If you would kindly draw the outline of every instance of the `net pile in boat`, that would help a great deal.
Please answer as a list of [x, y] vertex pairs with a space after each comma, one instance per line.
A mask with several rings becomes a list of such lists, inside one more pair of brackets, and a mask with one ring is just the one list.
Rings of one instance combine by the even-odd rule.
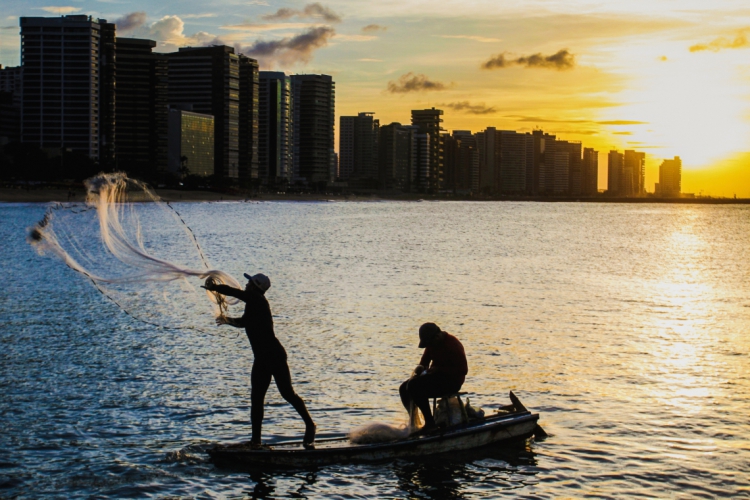
[[379, 422], [374, 422], [357, 428], [349, 432], [348, 437], [353, 444], [370, 444], [390, 442], [404, 439], [422, 427], [422, 419], [416, 406], [412, 403], [410, 406], [409, 419], [407, 423], [401, 424], [390, 424]]

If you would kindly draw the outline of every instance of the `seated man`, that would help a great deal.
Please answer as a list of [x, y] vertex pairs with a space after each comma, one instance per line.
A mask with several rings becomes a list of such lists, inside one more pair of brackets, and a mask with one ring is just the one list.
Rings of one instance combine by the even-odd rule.
[[402, 402], [409, 412], [411, 400], [421, 410], [425, 420], [424, 431], [429, 431], [437, 427], [430, 409], [429, 398], [438, 397], [459, 391], [468, 372], [467, 362], [463, 346], [457, 338], [441, 330], [435, 323], [425, 323], [419, 328], [420, 348], [425, 348], [421, 361], [415, 370], [415, 375], [401, 385], [399, 390]]

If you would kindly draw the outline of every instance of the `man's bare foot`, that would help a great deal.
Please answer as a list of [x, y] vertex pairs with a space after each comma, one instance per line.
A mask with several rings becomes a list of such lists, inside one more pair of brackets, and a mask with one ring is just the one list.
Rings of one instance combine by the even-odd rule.
[[250, 445], [250, 449], [253, 450], [271, 450], [274, 449], [270, 446], [266, 444], [264, 444], [260, 442], [251, 442]]
[[314, 441], [316, 432], [316, 424], [308, 424], [306, 428], [305, 434], [303, 440], [303, 447], [308, 450], [315, 449]]

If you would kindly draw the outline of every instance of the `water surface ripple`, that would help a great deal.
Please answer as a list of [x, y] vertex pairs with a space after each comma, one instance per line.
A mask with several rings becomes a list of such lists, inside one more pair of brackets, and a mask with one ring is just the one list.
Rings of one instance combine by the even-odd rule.
[[[202, 451], [212, 442], [248, 438], [250, 350], [243, 333], [201, 325], [217, 335], [155, 329], [132, 320], [60, 262], [38, 256], [24, 241], [25, 230], [43, 215], [44, 204], [0, 204], [3, 289], [0, 306], [0, 497], [39, 498], [113, 497], [278, 498], [475, 498], [520, 495], [539, 498], [580, 497], [750, 497], [750, 218], [749, 207], [727, 206], [428, 202], [384, 203], [202, 203], [177, 205], [214, 266], [240, 276], [246, 271], [267, 273], [274, 282], [269, 294], [280, 339], [288, 350], [296, 389], [307, 400], [322, 436], [335, 435], [372, 420], [397, 421], [404, 418], [396, 389], [420, 357], [415, 331], [422, 322], [434, 321], [460, 338], [467, 349], [470, 371], [465, 387], [473, 404], [490, 409], [506, 401], [509, 388], [540, 415], [550, 439], [515, 448], [415, 462], [403, 461], [372, 465], [339, 465], [308, 470], [234, 472], [214, 468]], [[302, 423], [272, 386], [267, 402], [266, 439], [271, 442], [301, 435]]]

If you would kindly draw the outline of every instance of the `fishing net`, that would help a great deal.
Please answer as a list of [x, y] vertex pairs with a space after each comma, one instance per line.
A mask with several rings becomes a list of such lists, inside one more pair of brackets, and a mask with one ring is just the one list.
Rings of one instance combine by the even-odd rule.
[[204, 280], [240, 288], [239, 282], [225, 272], [211, 268], [195, 236], [180, 214], [167, 202], [163, 201], [145, 184], [120, 173], [107, 173], [86, 180], [87, 196], [85, 204], [56, 203], [49, 206], [42, 220], [29, 230], [28, 241], [39, 253], [57, 257], [70, 268], [84, 276], [103, 294], [129, 315], [148, 324], [165, 328], [197, 329], [211, 325], [214, 318], [224, 314], [236, 300], [199, 288]]
[[375, 422], [356, 428], [348, 433], [347, 438], [354, 444], [370, 444], [390, 442], [404, 439], [421, 428], [423, 423], [418, 407], [411, 401], [408, 422], [401, 424], [390, 424], [379, 422]]

